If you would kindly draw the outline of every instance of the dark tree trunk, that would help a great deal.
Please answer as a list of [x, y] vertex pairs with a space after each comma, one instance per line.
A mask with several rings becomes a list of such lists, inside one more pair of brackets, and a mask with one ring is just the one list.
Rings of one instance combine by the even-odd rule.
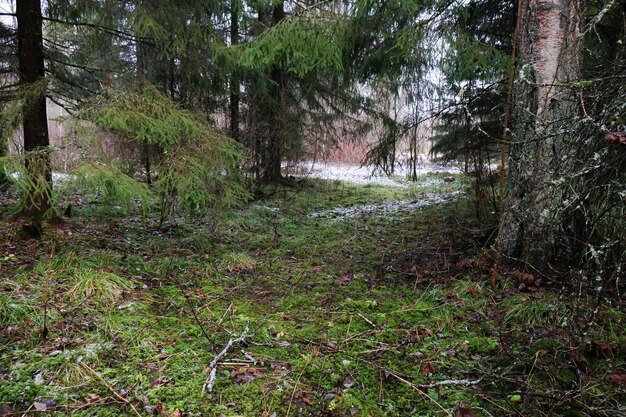
[[[282, 151], [286, 126], [284, 115], [285, 74], [280, 66], [276, 64], [272, 70], [270, 76], [272, 84], [270, 95], [270, 118], [267, 155], [267, 161], [263, 181], [268, 183], [277, 182], [281, 179]], [[273, 6], [272, 19], [272, 25], [275, 26], [285, 19], [284, 1]]]
[[[140, 87], [146, 80], [146, 47], [138, 40], [135, 46], [136, 50], [136, 80]], [[146, 175], [146, 181], [148, 185], [152, 185], [151, 161], [150, 156], [150, 146], [147, 142], [141, 144], [141, 158], [142, 158]]]
[[[38, 223], [51, 207], [51, 193], [52, 185], [50, 160], [48, 151], [49, 143], [45, 94], [43, 93], [23, 105], [23, 120], [24, 148], [26, 155], [26, 170], [32, 184], [26, 196], [25, 215]], [[42, 17], [40, 0], [18, 0], [16, 14], [18, 25], [18, 53], [20, 89], [31, 89], [45, 78], [45, 72], [42, 33]]]
[[[236, 140], [240, 140], [239, 130], [240, 118], [239, 108], [240, 102], [240, 84], [238, 71], [235, 69], [231, 75], [230, 86], [230, 98], [229, 102], [230, 110], [230, 133], [232, 138]], [[239, 24], [240, 0], [231, 0], [231, 20], [230, 37], [231, 45], [239, 45]]]
[[572, 146], [571, 127], [578, 115], [578, 99], [571, 85], [580, 79], [580, 41], [578, 33], [580, 7], [579, 0], [523, 0], [519, 14], [519, 66], [513, 100], [513, 112], [514, 128], [508, 158], [507, 187], [497, 245], [505, 259], [523, 262], [538, 268], [544, 268], [555, 259], [564, 256], [562, 252], [564, 238], [562, 228], [567, 212], [562, 206], [564, 177], [568, 175], [567, 167], [571, 158]]

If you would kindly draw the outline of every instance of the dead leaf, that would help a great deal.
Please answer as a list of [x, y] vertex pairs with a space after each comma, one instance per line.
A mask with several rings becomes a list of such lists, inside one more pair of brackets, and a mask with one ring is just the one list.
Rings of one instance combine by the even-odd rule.
[[89, 394], [85, 397], [85, 401], [89, 404], [91, 404], [99, 402], [104, 401], [104, 398], [103, 398], [97, 394]]
[[435, 373], [436, 371], [436, 366], [431, 363], [427, 363], [422, 366], [422, 372], [427, 375], [430, 375]]
[[448, 299], [458, 299], [460, 298], [457, 293], [453, 291], [450, 291], [446, 294], [445, 298]]
[[44, 382], [43, 373], [43, 369], [38, 369], [34, 375], [34, 377], [33, 378], [36, 385], [42, 385]]
[[38, 411], [46, 411], [48, 407], [47, 406], [45, 403], [38, 402], [34, 402], [33, 404], [34, 408]]
[[471, 258], [464, 258], [456, 262], [455, 267], [458, 269], [470, 268], [472, 267], [474, 262], [473, 261]]
[[510, 276], [515, 280], [520, 283], [527, 285], [529, 285], [534, 284], [535, 280], [535, 276], [529, 273], [522, 272], [516, 269], [515, 269], [510, 272]]
[[456, 415], [455, 417], [477, 417], [477, 416], [473, 409], [461, 407], [460, 406], [457, 410]]
[[166, 376], [161, 376], [151, 380], [151, 386], [159, 386], [164, 385], [169, 382], [170, 382], [170, 379]]
[[147, 372], [150, 374], [158, 374], [162, 373], [165, 369], [166, 366], [165, 365], [161, 366], [155, 363], [151, 363], [147, 365]]
[[348, 376], [343, 380], [342, 384], [344, 388], [349, 388], [353, 386], [355, 382], [354, 378], [352, 376]]
[[605, 139], [608, 141], [615, 142], [626, 145], [626, 132], [610, 132], [605, 135]]
[[347, 285], [350, 283], [354, 276], [353, 274], [346, 274], [341, 276], [337, 283], [338, 285], [343, 286]]
[[337, 394], [332, 392], [324, 395], [323, 400], [326, 401], [330, 401], [335, 398]]
[[231, 373], [231, 377], [233, 377], [236, 383], [247, 383], [252, 381], [258, 378], [264, 376], [261, 370], [257, 368], [251, 367], [244, 367], [242, 368], [233, 370]]
[[626, 387], [626, 374], [622, 373], [614, 373], [607, 375], [606, 380], [613, 384], [619, 385], [623, 387]]
[[294, 398], [295, 398], [310, 406], [314, 405], [313, 404], [313, 401], [307, 397], [306, 393], [302, 392], [304, 391], [299, 391], [294, 394]]
[[0, 404], [0, 417], [7, 415], [12, 415], [15, 413], [13, 409], [10, 406], [6, 404]]
[[612, 358], [614, 353], [613, 348], [614, 350], [614, 345], [613, 343], [609, 343], [598, 341], [592, 341], [592, 344], [596, 351], [600, 353], [607, 358]]

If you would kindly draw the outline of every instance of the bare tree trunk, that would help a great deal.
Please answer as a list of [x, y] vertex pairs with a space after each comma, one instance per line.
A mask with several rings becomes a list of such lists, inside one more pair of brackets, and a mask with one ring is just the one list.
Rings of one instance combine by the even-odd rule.
[[[52, 185], [50, 161], [48, 150], [49, 144], [45, 93], [35, 94], [33, 99], [23, 103], [23, 121], [24, 147], [26, 155], [26, 169], [31, 185], [27, 194], [24, 214], [29, 218], [38, 223], [51, 207], [51, 195]], [[17, 32], [20, 88], [24, 90], [35, 88], [38, 82], [42, 82], [45, 77], [42, 31], [42, 17], [40, 0], [19, 0], [17, 4], [16, 13], [18, 28]]]
[[[270, 98], [270, 120], [267, 155], [267, 164], [263, 178], [263, 182], [278, 182], [281, 178], [282, 152], [286, 127], [283, 111], [285, 103], [284, 97], [285, 89], [285, 75], [280, 67], [275, 65], [270, 74], [270, 78], [273, 85], [271, 89]], [[284, 1], [273, 6], [272, 23], [273, 27], [285, 19]]]
[[563, 237], [561, 230], [566, 213], [563, 209], [561, 200], [564, 191], [559, 186], [567, 161], [571, 156], [571, 127], [577, 117], [578, 99], [571, 85], [580, 78], [579, 0], [522, 0], [520, 4], [519, 59], [520, 64], [513, 97], [513, 118], [515, 123], [508, 158], [507, 188], [498, 239], [498, 245], [502, 255], [510, 260], [522, 261], [538, 268], [542, 268], [559, 256]]

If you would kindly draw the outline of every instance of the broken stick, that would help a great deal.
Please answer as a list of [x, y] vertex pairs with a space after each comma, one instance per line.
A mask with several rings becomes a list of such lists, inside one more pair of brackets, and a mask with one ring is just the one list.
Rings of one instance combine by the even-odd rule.
[[221, 352], [216, 355], [209, 365], [210, 372], [207, 379], [203, 385], [202, 394], [206, 391], [211, 393], [215, 382], [217, 367], [219, 362], [227, 353], [230, 348], [235, 344], [243, 342], [248, 335], [249, 329], [249, 321], [245, 327], [244, 331], [242, 333], [237, 339], [230, 338], [227, 344]]

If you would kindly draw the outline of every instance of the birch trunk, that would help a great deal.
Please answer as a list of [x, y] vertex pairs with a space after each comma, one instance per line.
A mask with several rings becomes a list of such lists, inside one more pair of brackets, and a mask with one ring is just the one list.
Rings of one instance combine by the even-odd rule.
[[520, 27], [517, 41], [519, 46], [519, 61], [513, 99], [513, 120], [514, 124], [508, 158], [508, 172], [504, 211], [498, 238], [498, 246], [502, 255], [509, 260], [521, 261], [542, 269], [560, 254], [561, 233], [564, 213], [562, 201], [563, 190], [559, 188], [568, 157], [572, 138], [568, 133], [578, 116], [578, 102], [576, 93], [571, 86], [580, 79], [579, 0], [521, 0], [519, 13]]

